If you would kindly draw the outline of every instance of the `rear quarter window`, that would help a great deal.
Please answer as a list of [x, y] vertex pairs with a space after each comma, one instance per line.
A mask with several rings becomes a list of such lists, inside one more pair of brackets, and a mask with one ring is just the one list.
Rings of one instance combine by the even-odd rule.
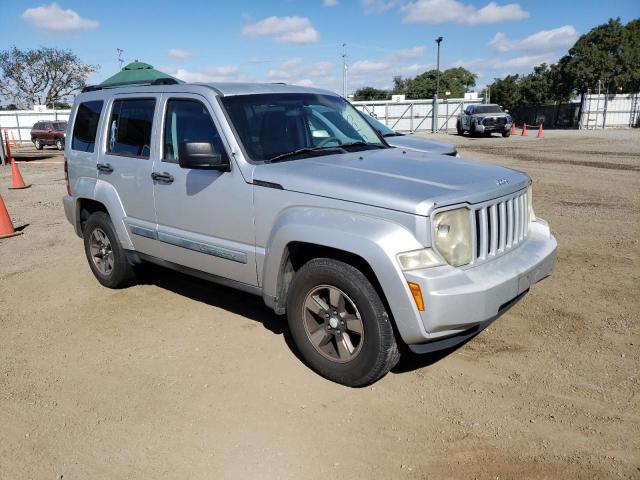
[[74, 124], [71, 149], [84, 152], [93, 152], [94, 150], [97, 131], [100, 117], [103, 106], [103, 101], [92, 101], [82, 103], [79, 105]]

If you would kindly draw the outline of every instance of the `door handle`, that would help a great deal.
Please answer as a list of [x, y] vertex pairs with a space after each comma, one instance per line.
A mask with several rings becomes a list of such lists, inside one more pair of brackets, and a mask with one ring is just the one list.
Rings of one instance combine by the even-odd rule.
[[151, 174], [151, 178], [155, 181], [161, 182], [164, 183], [171, 183], [174, 181], [174, 177], [170, 174], [167, 172], [152, 172]]
[[113, 172], [113, 168], [110, 163], [101, 164], [103, 163], [98, 163], [96, 166], [98, 171], [105, 173], [111, 173]]

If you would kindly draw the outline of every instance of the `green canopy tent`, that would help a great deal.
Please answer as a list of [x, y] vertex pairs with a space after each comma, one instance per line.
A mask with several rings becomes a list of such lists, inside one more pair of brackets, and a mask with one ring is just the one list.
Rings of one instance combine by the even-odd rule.
[[142, 85], [152, 83], [152, 82], [173, 84], [174, 83], [183, 83], [183, 82], [167, 74], [154, 69], [153, 66], [146, 63], [136, 61], [127, 65], [119, 72], [102, 82], [99, 87], [112, 87], [120, 85], [134, 85], [138, 84]]

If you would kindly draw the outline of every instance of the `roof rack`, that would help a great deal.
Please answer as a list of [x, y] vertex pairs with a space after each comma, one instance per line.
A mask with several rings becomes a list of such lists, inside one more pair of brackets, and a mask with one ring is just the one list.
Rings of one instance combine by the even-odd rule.
[[105, 85], [95, 85], [87, 86], [82, 89], [82, 93], [100, 90], [104, 89], [117, 88], [125, 86], [144, 86], [167, 85], [172, 85], [180, 83], [176, 79], [168, 77], [164, 78], [160, 78], [150, 81], [132, 81], [122, 82]]

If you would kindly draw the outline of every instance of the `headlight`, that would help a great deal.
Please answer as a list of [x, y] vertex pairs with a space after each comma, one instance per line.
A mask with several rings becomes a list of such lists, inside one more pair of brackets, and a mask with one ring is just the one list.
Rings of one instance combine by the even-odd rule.
[[444, 265], [445, 263], [436, 252], [435, 252], [430, 248], [425, 248], [425, 249], [401, 253], [397, 255], [398, 262], [399, 262], [403, 271], [419, 269]]
[[536, 220], [535, 211], [534, 213], [533, 204], [532, 191], [532, 187], [530, 184], [527, 189], [528, 210], [529, 220], [531, 222], [535, 222]]
[[472, 246], [471, 223], [470, 211], [466, 208], [459, 208], [438, 213], [433, 217], [434, 235], [434, 244], [437, 250], [446, 260], [451, 266], [459, 266], [467, 264], [472, 260]]

